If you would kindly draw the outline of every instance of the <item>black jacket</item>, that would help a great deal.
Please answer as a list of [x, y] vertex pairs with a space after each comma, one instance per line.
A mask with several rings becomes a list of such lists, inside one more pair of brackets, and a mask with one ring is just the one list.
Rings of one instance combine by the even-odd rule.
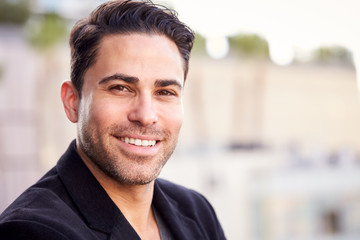
[[[76, 145], [74, 141], [53, 169], [49, 172], [34, 185], [28, 189], [0, 215], [0, 239], [29, 240], [33, 239], [42, 240], [62, 240], [123, 239], [127, 240], [140, 239], [135, 231], [88, 169], [76, 152]], [[155, 180], [153, 206], [164, 220], [175, 239], [188, 239], [192, 240], [209, 239], [226, 239], [213, 209], [207, 200], [199, 193], [160, 179]]]

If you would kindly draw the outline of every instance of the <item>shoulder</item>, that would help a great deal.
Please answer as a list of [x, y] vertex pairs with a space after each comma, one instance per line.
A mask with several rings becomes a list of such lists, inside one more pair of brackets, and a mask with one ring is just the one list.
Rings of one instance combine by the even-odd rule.
[[[80, 217], [67, 202], [67, 199], [61, 196], [61, 188], [56, 184], [60, 184], [55, 180], [51, 180], [52, 184], [46, 181], [42, 181], [28, 189], [22, 194], [0, 215], [0, 237], [7, 236], [1, 239], [57, 239], [61, 240], [66, 239], [70, 239], [69, 236], [77, 236], [77, 228], [81, 228], [82, 221], [78, 220]], [[54, 186], [54, 188], [43, 187], [49, 184]]]
[[8, 221], [0, 223], [0, 236], [5, 240], [15, 240], [30, 239], [45, 240], [49, 239], [60, 240], [70, 240], [64, 234], [54, 228], [50, 226], [37, 221], [15, 220], [11, 220], [13, 221]]
[[53, 217], [55, 217], [51, 215], [58, 215], [59, 209], [64, 209], [59, 213], [67, 212], [71, 205], [71, 201], [54, 167], [43, 177], [35, 184], [23, 192], [0, 216], [0, 223], [3, 223], [5, 221], [15, 219], [27, 220], [31, 220], [42, 219], [48, 217], [50, 221]]

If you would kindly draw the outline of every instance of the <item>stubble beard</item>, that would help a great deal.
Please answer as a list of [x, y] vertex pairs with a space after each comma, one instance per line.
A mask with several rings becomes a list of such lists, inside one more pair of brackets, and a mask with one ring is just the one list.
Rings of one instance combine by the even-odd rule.
[[[114, 125], [97, 135], [95, 130], [89, 127], [87, 127], [80, 129], [81, 132], [79, 145], [82, 150], [97, 167], [109, 177], [121, 184], [132, 185], [144, 185], [149, 183], [158, 177], [163, 167], [171, 156], [177, 144], [178, 135], [170, 137], [171, 135], [168, 131], [164, 131], [157, 129], [147, 129], [136, 126], [122, 127]], [[127, 152], [121, 151], [113, 145], [115, 139], [108, 139], [113, 137], [110, 133], [114, 133], [118, 136], [124, 136], [124, 133], [136, 133], [140, 135], [144, 135], [161, 136], [162, 139], [167, 139], [168, 145], [163, 147], [162, 151], [153, 160], [145, 156], [141, 156]], [[96, 135], [104, 137], [96, 137]]]

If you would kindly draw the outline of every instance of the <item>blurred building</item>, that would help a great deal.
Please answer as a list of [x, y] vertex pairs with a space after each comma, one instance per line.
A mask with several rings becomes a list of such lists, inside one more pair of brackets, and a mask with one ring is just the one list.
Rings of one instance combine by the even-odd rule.
[[230, 239], [333, 239], [350, 240], [360, 238], [360, 216], [358, 212], [359, 207], [360, 189], [359, 121], [360, 113], [354, 68], [348, 65], [309, 63], [299, 63], [284, 67], [277, 66], [267, 61], [249, 60], [229, 57], [220, 61], [194, 56], [185, 93], [185, 121], [181, 142], [174, 160], [163, 172], [164, 177], [193, 187], [204, 193], [213, 201]]
[[21, 29], [18, 27], [0, 26], [0, 67], [1, 71], [0, 82], [0, 158], [0, 180], [1, 191], [6, 194], [1, 194], [0, 201], [1, 209], [13, 199], [24, 187], [23, 182], [27, 182], [34, 181], [40, 166], [38, 155], [39, 146], [37, 141], [38, 137], [37, 127], [38, 125], [36, 113], [37, 108], [36, 99], [35, 78], [36, 68], [36, 55], [25, 43]]

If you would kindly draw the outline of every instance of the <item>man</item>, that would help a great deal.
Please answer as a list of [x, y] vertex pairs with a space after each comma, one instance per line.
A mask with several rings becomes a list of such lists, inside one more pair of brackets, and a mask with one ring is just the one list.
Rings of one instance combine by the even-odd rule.
[[129, 1], [113, 1], [101, 5], [87, 18], [80, 21], [73, 28], [70, 39], [71, 53], [71, 80], [62, 84], [61, 96], [66, 114], [69, 120], [77, 124], [77, 137], [53, 169], [20, 196], [0, 217], [0, 239], [7, 239], [157, 239], [226, 239], [213, 209], [206, 199], [198, 193], [161, 179], [156, 179], [175, 147], [182, 122], [182, 101], [184, 84], [188, 69], [188, 63], [194, 37], [192, 31], [177, 19], [173, 12], [149, 2]]

